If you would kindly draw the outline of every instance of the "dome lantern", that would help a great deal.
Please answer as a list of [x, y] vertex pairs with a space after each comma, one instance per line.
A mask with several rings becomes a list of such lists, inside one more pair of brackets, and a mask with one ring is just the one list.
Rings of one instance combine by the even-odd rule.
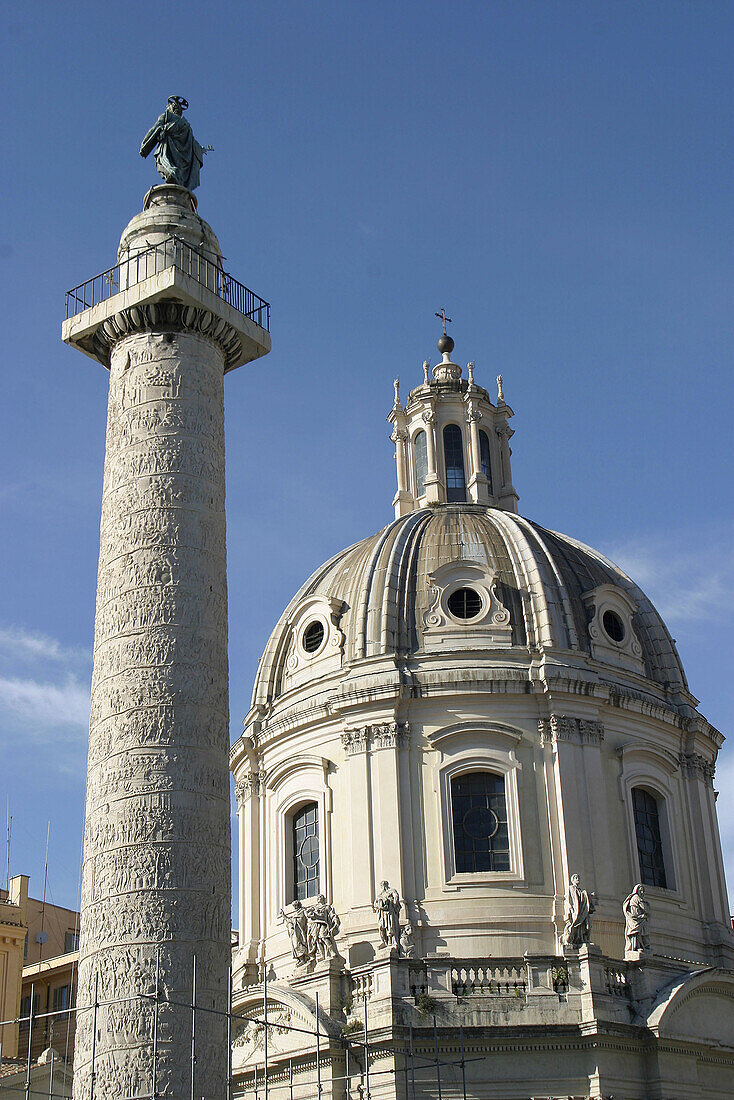
[[499, 375], [497, 405], [493, 404], [487, 391], [474, 381], [474, 363], [467, 364], [468, 379], [462, 378], [462, 368], [450, 358], [456, 343], [446, 332], [446, 323], [450, 321], [443, 310], [437, 315], [443, 324], [443, 332], [436, 344], [443, 358], [433, 369], [431, 379], [429, 361], [423, 363], [424, 382], [411, 391], [403, 408], [396, 381], [394, 405], [387, 419], [394, 427], [391, 437], [396, 446], [397, 490], [393, 503], [396, 519], [426, 506], [450, 503], [478, 503], [516, 513], [518, 496], [512, 483], [510, 438], [514, 434], [508, 423], [514, 411], [506, 404]]

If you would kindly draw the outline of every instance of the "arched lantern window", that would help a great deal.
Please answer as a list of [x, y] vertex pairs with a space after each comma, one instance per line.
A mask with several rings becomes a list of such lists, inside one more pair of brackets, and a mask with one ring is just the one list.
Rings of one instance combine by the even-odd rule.
[[415, 466], [416, 498], [425, 495], [425, 485], [428, 467], [427, 458], [427, 440], [425, 431], [421, 430], [416, 435], [413, 442]]
[[479, 430], [479, 436], [481, 473], [487, 478], [488, 486], [488, 492], [491, 496], [493, 492], [489, 438], [487, 434], [484, 430]]
[[450, 424], [444, 427], [443, 434], [447, 498], [447, 502], [466, 502], [466, 485], [462, 433], [457, 425]]

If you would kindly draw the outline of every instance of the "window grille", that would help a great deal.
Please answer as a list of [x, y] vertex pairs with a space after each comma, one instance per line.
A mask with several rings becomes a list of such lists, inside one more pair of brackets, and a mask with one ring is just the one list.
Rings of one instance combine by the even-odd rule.
[[663, 852], [658, 801], [652, 794], [641, 788], [634, 788], [632, 792], [633, 806], [641, 884], [667, 888], [667, 880]]
[[451, 795], [456, 873], [468, 873], [510, 870], [510, 851], [504, 777], [487, 771], [469, 772], [451, 778]]
[[479, 430], [480, 455], [481, 473], [487, 478], [488, 486], [488, 492], [491, 496], [493, 492], [489, 438], [487, 434], [484, 430]]
[[466, 502], [466, 489], [462, 434], [460, 428], [456, 425], [447, 425], [444, 429], [443, 434], [447, 497], [447, 502]]
[[416, 496], [419, 497], [425, 495], [425, 485], [427, 474], [427, 439], [425, 431], [419, 431], [415, 437], [413, 445], [414, 449], [415, 464]]
[[295, 812], [292, 819], [293, 858], [294, 862], [293, 896], [294, 900], [302, 900], [319, 894], [319, 865], [320, 861], [319, 838], [318, 807], [316, 803], [308, 803]]

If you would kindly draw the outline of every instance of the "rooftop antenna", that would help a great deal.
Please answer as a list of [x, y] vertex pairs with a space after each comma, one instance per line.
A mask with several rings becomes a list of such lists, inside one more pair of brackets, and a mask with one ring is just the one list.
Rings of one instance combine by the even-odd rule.
[[6, 800], [6, 891], [9, 890], [9, 881], [11, 840], [12, 820], [9, 810], [9, 796]]
[[39, 963], [42, 958], [44, 945], [48, 938], [48, 934], [44, 930], [45, 910], [47, 886], [48, 856], [50, 829], [50, 819], [47, 824], [47, 831], [45, 855], [43, 895], [41, 917], [41, 929], [36, 938], [39, 945]]

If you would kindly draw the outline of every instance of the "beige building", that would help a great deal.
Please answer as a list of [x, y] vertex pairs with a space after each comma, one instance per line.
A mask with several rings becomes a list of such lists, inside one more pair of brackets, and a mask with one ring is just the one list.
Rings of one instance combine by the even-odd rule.
[[[76, 971], [78, 960], [78, 912], [28, 897], [28, 876], [17, 876], [11, 879], [8, 891], [0, 891], [0, 934], [2, 938], [2, 1021], [2, 1064], [0, 1068], [0, 1083], [5, 1091], [24, 1087], [29, 1051], [29, 1038], [33, 1081], [45, 1081], [47, 1091], [52, 1062], [57, 1071], [54, 1092], [61, 1090], [65, 1080], [71, 1081], [70, 1065], [73, 1054], [75, 1025], [74, 1014]], [[32, 1001], [34, 1018], [31, 1032], [29, 1020]]]
[[734, 1078], [734, 950], [715, 809], [714, 768], [723, 737], [699, 712], [670, 634], [653, 605], [633, 580], [597, 551], [519, 516], [511, 472], [511, 411], [499, 380], [495, 399], [452, 359], [453, 339], [441, 337], [442, 360], [401, 403], [397, 382], [391, 415], [397, 470], [394, 523], [326, 561], [297, 592], [277, 623], [261, 659], [245, 730], [230, 754], [239, 807], [241, 928], [235, 957], [233, 1067], [237, 1093], [255, 1096], [268, 1085], [296, 1096], [465, 1096], [517, 1100], [543, 1097], [684, 1100], [731, 1097]]
[[[28, 900], [28, 876], [16, 876], [10, 880], [7, 890], [0, 890], [0, 1021], [15, 1020], [20, 1014], [22, 990], [22, 971], [28, 926], [27, 922]], [[2, 1059], [15, 1059], [18, 1053], [18, 1032], [15, 1024], [2, 1023], [0, 1027], [0, 1041], [2, 1045]]]

